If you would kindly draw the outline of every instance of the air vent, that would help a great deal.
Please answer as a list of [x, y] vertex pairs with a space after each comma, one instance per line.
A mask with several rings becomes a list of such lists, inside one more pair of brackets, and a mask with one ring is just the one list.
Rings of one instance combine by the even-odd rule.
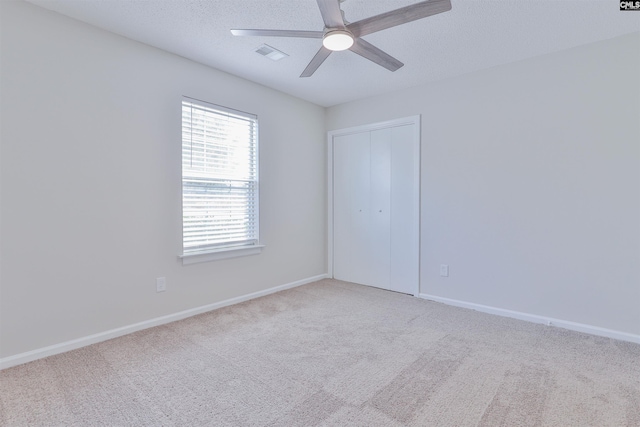
[[268, 45], [263, 44], [254, 51], [272, 60], [277, 61], [284, 58], [288, 56], [287, 54], [272, 47]]

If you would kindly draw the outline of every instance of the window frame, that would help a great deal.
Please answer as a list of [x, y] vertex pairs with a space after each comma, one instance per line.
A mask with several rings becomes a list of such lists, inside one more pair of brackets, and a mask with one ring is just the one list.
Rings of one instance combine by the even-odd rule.
[[[260, 235], [260, 201], [259, 166], [260, 162], [259, 155], [259, 128], [257, 115], [207, 102], [194, 98], [183, 96], [180, 103], [181, 155], [180, 177], [181, 181], [181, 243], [182, 249], [179, 257], [184, 265], [259, 254], [266, 245], [261, 244]], [[182, 119], [185, 103], [213, 110], [218, 113], [226, 113], [253, 121], [255, 128], [255, 135], [253, 139], [255, 163], [255, 176], [252, 182], [255, 184], [253, 219], [255, 234], [255, 239], [250, 243], [213, 245], [209, 247], [198, 250], [185, 251], [185, 218], [184, 214], [185, 206], [184, 192], [185, 184], [184, 155], [184, 127]], [[213, 179], [223, 179], [222, 175]]]

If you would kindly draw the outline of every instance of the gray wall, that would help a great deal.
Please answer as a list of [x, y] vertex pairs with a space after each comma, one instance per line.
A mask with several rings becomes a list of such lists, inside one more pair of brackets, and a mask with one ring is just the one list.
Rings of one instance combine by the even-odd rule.
[[[421, 263], [421, 292], [425, 294], [563, 320], [640, 335], [640, 78], [640, 34], [634, 34], [442, 81], [430, 85], [332, 107], [327, 110], [327, 130], [332, 130], [417, 114], [422, 114]], [[450, 278], [439, 278], [439, 264], [450, 264]]]
[[[324, 108], [300, 100], [22, 2], [1, 2], [1, 119], [0, 358], [323, 274], [326, 270], [326, 242]], [[181, 250], [181, 139], [180, 106], [182, 94], [259, 115], [260, 124], [261, 198], [261, 236], [266, 247], [261, 255], [182, 267], [177, 257]], [[168, 291], [156, 294], [155, 277], [167, 276]]]

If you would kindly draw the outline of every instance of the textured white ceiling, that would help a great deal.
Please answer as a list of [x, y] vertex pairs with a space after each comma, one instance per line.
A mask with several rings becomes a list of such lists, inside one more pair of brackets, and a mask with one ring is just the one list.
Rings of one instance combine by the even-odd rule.
[[[321, 45], [321, 40], [265, 37], [235, 37], [230, 34], [230, 28], [323, 30], [323, 22], [315, 0], [27, 0], [32, 3], [105, 29], [324, 106], [328, 106], [442, 79], [626, 34], [640, 31], [640, 11], [620, 12], [618, 0], [452, 0], [451, 11], [389, 29], [364, 37], [368, 41], [406, 64], [396, 72], [391, 72], [349, 51], [333, 53], [310, 79], [298, 77]], [[342, 4], [346, 19], [352, 22], [414, 3], [419, 0], [346, 0]], [[254, 52], [263, 42], [289, 54], [288, 58], [275, 62]]]

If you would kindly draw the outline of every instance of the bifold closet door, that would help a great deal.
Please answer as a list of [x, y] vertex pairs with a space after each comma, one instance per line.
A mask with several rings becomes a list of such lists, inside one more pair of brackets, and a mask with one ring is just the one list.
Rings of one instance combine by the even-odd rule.
[[371, 206], [369, 214], [370, 222], [367, 239], [367, 252], [369, 264], [366, 284], [386, 289], [390, 289], [390, 254], [391, 228], [390, 224], [391, 218], [390, 194], [391, 190], [391, 142], [387, 129], [369, 132], [370, 144], [370, 190], [369, 194]]
[[411, 294], [416, 293], [418, 280], [418, 237], [417, 233], [418, 209], [414, 197], [417, 190], [415, 158], [416, 150], [412, 124], [350, 134], [333, 137], [333, 276], [338, 279]]
[[390, 132], [391, 148], [390, 168], [391, 172], [390, 193], [391, 218], [390, 225], [390, 285], [388, 289], [409, 294], [417, 294], [419, 286], [419, 194], [419, 141], [415, 139], [415, 132], [414, 125], [406, 125], [385, 129]]
[[370, 179], [371, 169], [370, 136], [367, 132], [335, 137], [334, 145], [334, 260], [340, 260], [334, 266], [334, 277], [343, 280], [363, 284], [368, 284], [370, 275], [368, 271], [370, 264], [367, 243], [370, 232], [370, 208], [371, 204], [370, 195], [371, 183]]

